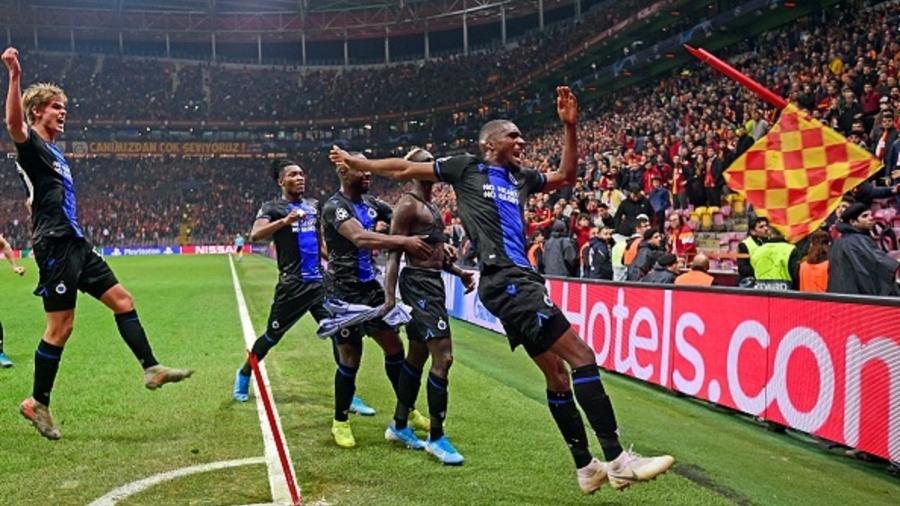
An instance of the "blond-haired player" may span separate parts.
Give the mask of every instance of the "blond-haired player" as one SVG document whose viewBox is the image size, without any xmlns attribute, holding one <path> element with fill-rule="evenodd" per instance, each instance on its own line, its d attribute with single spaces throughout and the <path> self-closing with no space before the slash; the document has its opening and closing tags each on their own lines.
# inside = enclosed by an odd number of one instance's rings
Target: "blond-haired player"
<svg viewBox="0 0 900 506">
<path fill-rule="evenodd" d="M 159 364 L 154 356 L 134 306 L 133 298 L 118 281 L 110 268 L 87 241 L 77 218 L 75 186 L 68 164 L 62 152 L 54 143 L 65 127 L 67 98 L 62 89 L 53 84 L 41 83 L 30 86 L 22 94 L 20 81 L 21 67 L 16 48 L 10 47 L 3 52 L 2 59 L 8 70 L 9 78 L 5 118 L 7 129 L 16 146 L 18 164 L 30 189 L 33 251 L 39 270 L 39 283 L 34 293 L 42 298 L 46 317 L 46 328 L 35 353 L 33 395 L 21 402 L 20 411 L 46 439 L 58 439 L 62 436 L 49 411 L 50 397 L 64 347 L 72 332 L 77 289 L 85 292 L 102 302 L 113 311 L 119 332 L 144 369 L 144 383 L 147 388 L 155 389 L 166 383 L 179 381 L 191 375 L 192 371 L 167 367 Z"/>
</svg>

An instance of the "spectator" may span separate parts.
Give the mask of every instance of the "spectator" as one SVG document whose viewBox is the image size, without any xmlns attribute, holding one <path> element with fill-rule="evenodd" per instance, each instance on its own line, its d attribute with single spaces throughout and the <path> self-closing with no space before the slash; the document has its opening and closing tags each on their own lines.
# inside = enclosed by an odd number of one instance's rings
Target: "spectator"
<svg viewBox="0 0 900 506">
<path fill-rule="evenodd" d="M 841 221 L 838 225 L 841 235 L 834 243 L 829 254 L 828 283 L 827 292 L 832 293 L 879 296 L 900 296 L 896 280 L 898 262 L 879 249 L 870 235 L 874 222 L 871 211 L 864 204 L 855 203 L 843 212 Z"/>
<path fill-rule="evenodd" d="M 690 226 L 686 223 L 682 215 L 674 211 L 668 218 L 668 252 L 675 254 L 678 258 L 687 262 L 695 255 L 697 250 L 694 233 Z"/>
<path fill-rule="evenodd" d="M 634 233 L 627 242 L 627 246 L 622 256 L 622 262 L 626 267 L 631 266 L 637 256 L 641 243 L 647 230 L 650 230 L 649 218 L 643 214 L 638 216 L 637 225 Z"/>
<path fill-rule="evenodd" d="M 655 175 L 652 179 L 652 188 L 650 192 L 649 201 L 653 211 L 654 221 L 660 233 L 664 233 L 666 224 L 665 216 L 667 211 L 671 205 L 671 195 L 668 189 L 662 186 L 660 177 Z"/>
<path fill-rule="evenodd" d="M 810 235 L 809 242 L 809 248 L 806 256 L 800 265 L 799 276 L 799 290 L 805 292 L 826 292 L 828 284 L 829 255 L 831 244 L 831 236 L 826 232 L 822 230 L 817 230 Z"/>
<path fill-rule="evenodd" d="M 870 136 L 871 141 L 873 144 L 873 154 L 886 165 L 889 165 L 888 152 L 893 146 L 898 136 L 898 132 L 895 126 L 894 119 L 894 115 L 891 109 L 886 109 L 881 114 L 880 123 L 873 130 Z"/>
<path fill-rule="evenodd" d="M 756 289 L 768 290 L 796 290 L 799 285 L 799 273 L 800 257 L 798 249 L 793 245 L 786 241 L 782 233 L 776 228 L 772 228 L 768 240 L 753 251 L 749 257 L 754 271 Z"/>
<path fill-rule="evenodd" d="M 658 258 L 653 267 L 640 281 L 646 283 L 669 284 L 674 284 L 677 276 L 678 268 L 678 262 L 676 257 L 670 253 L 665 253 Z"/>
<path fill-rule="evenodd" d="M 722 188 L 725 184 L 723 175 L 724 171 L 722 160 L 720 160 L 716 151 L 713 147 L 707 147 L 706 152 L 706 164 L 703 173 L 704 189 L 706 196 L 706 202 L 708 206 L 715 206 L 717 207 L 721 205 L 721 200 Z"/>
<path fill-rule="evenodd" d="M 744 280 L 748 280 L 755 277 L 754 269 L 750 260 L 754 252 L 768 239 L 770 232 L 769 222 L 768 218 L 762 217 L 756 217 L 750 224 L 749 234 L 738 246 L 738 258 L 737 263 L 739 276 L 738 278 L 739 284 L 746 283 Z"/>
<path fill-rule="evenodd" d="M 712 286 L 714 283 L 714 277 L 708 274 L 709 266 L 709 258 L 705 255 L 701 253 L 694 256 L 690 270 L 680 275 L 675 279 L 674 284 L 681 286 Z"/>
<path fill-rule="evenodd" d="M 602 229 L 597 229 L 595 236 L 591 238 L 586 252 L 587 260 L 585 263 L 585 277 L 593 279 L 613 280 L 612 250 L 615 244 L 612 238 L 613 229 L 604 226 Z"/>
<path fill-rule="evenodd" d="M 845 194 L 835 210 L 822 224 L 821 229 L 827 231 L 831 237 L 832 241 L 836 239 L 840 236 L 840 232 L 838 230 L 837 225 L 840 221 L 843 211 L 856 202 L 852 196 Z"/>
<path fill-rule="evenodd" d="M 639 183 L 635 183 L 628 187 L 628 199 L 621 203 L 614 217 L 616 233 L 624 237 L 628 237 L 634 232 L 639 214 L 648 217 L 654 213 L 648 201 L 642 194 Z"/>
<path fill-rule="evenodd" d="M 604 203 L 598 203 L 597 206 L 597 211 L 596 218 L 594 221 L 594 225 L 600 227 L 604 227 L 613 228 L 615 223 L 614 217 L 610 214 L 609 206 Z"/>
<path fill-rule="evenodd" d="M 649 228 L 644 232 L 643 239 L 640 244 L 637 255 L 632 263 L 628 268 L 627 277 L 627 281 L 638 281 L 646 275 L 664 253 L 661 245 L 662 241 L 662 237 L 660 233 Z"/>
<path fill-rule="evenodd" d="M 568 277 L 574 274 L 577 258 L 577 251 L 571 238 L 567 236 L 565 223 L 558 220 L 553 225 L 550 239 L 547 240 L 544 246 L 544 272 L 546 275 Z"/>
</svg>

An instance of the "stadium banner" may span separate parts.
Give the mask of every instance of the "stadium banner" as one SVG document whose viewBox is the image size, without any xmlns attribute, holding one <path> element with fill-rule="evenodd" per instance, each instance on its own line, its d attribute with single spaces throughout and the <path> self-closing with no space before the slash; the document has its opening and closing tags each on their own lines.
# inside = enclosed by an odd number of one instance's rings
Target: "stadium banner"
<svg viewBox="0 0 900 506">
<path fill-rule="evenodd" d="M 177 246 L 147 246 L 143 247 L 102 247 L 102 256 L 139 256 L 162 255 L 177 255 L 181 254 L 181 247 Z"/>
<path fill-rule="evenodd" d="M 562 309 L 580 337 L 593 349 L 602 368 L 734 409 L 894 461 L 900 461 L 900 323 L 897 306 L 785 295 L 656 288 L 584 282 L 577 280 L 548 279 L 547 286 L 552 300 Z M 462 283 L 445 277 L 450 315 L 502 333 L 499 322 L 483 308 L 474 294 L 462 295 Z"/>
<path fill-rule="evenodd" d="M 135 142 L 111 141 L 96 142 L 74 141 L 69 141 L 64 148 L 66 152 L 75 155 L 166 155 L 189 156 L 242 155 L 258 153 L 262 151 L 261 147 L 258 143 L 232 142 Z"/>
<path fill-rule="evenodd" d="M 476 289 L 466 295 L 465 289 L 459 278 L 448 273 L 442 273 L 447 295 L 446 302 L 449 315 L 468 322 L 500 333 L 505 333 L 499 320 L 484 307 L 479 298 Z M 479 274 L 475 272 L 476 282 Z"/>
<path fill-rule="evenodd" d="M 160 246 L 147 246 L 125 247 L 115 246 L 97 247 L 97 252 L 105 256 L 141 256 L 164 255 L 200 255 L 223 254 L 236 254 L 236 249 L 234 245 L 186 245 L 182 246 L 172 245 L 162 245 Z M 253 246 L 245 243 L 243 251 L 248 254 L 253 253 Z"/>
<path fill-rule="evenodd" d="M 233 245 L 186 245 L 181 247 L 181 255 L 200 255 L 223 254 L 236 254 L 236 247 Z M 253 247 L 249 244 L 245 244 L 242 251 L 247 254 L 251 254 L 253 251 Z"/>
</svg>

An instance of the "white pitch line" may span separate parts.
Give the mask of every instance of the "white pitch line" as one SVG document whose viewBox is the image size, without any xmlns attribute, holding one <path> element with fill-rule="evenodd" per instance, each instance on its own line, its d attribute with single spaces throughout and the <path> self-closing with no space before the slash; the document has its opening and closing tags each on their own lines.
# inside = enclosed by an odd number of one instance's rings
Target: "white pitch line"
<svg viewBox="0 0 900 506">
<path fill-rule="evenodd" d="M 264 444 L 264 452 L 273 503 L 278 504 L 292 504 L 292 498 L 282 469 L 273 434 L 268 423 L 264 405 L 259 395 L 254 395 Z M 228 257 L 246 349 L 251 349 L 256 337 L 231 254 Z M 260 376 L 272 402 L 271 405 L 279 434 L 285 443 L 285 451 L 292 475 L 296 476 L 285 437 L 282 430 L 280 418 L 271 390 L 266 368 L 264 363 L 260 361 L 259 366 Z M 251 382 L 255 391 L 257 382 Z"/>
<path fill-rule="evenodd" d="M 111 491 L 102 497 L 92 502 L 87 506 L 114 506 L 120 501 L 163 482 L 190 475 L 211 471 L 243 466 L 267 463 L 264 457 L 254 457 L 242 459 L 216 462 L 182 468 L 161 473 L 144 479 L 126 484 Z"/>
</svg>

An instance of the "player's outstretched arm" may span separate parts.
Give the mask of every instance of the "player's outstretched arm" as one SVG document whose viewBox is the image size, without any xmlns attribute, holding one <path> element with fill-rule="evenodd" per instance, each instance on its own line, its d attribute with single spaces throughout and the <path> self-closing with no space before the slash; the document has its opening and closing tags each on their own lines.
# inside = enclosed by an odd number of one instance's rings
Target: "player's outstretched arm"
<svg viewBox="0 0 900 506">
<path fill-rule="evenodd" d="M 397 236 L 368 231 L 354 218 L 343 222 L 337 230 L 341 235 L 352 242 L 359 249 L 378 249 L 401 250 L 413 256 L 424 259 L 430 258 L 433 249 L 419 236 Z"/>
<path fill-rule="evenodd" d="M 14 257 L 14 252 L 11 246 L 6 239 L 2 236 L 0 236 L 0 250 L 3 254 L 10 264 L 13 271 L 17 274 L 21 276 L 25 274 L 25 267 L 17 265 L 17 263 Z"/>
<path fill-rule="evenodd" d="M 353 156 L 337 146 L 333 146 L 329 154 L 330 161 L 337 165 L 344 164 L 355 170 L 368 172 L 397 180 L 404 181 L 414 179 L 437 182 L 433 162 L 414 162 L 399 158 L 389 158 L 377 160 L 365 159 Z"/>
<path fill-rule="evenodd" d="M 557 90 L 557 111 L 564 128 L 564 143 L 560 166 L 558 171 L 548 174 L 543 190 L 548 192 L 558 188 L 574 186 L 577 176 L 577 121 L 578 111 L 577 98 L 568 86 L 559 86 Z"/>
<path fill-rule="evenodd" d="M 3 53 L 1 57 L 8 70 L 9 76 L 9 80 L 5 114 L 5 121 L 7 129 L 12 139 L 17 143 L 23 143 L 27 138 L 28 133 L 27 126 L 24 119 L 21 90 L 21 66 L 18 57 L 18 51 L 13 47 L 9 47 Z"/>
</svg>

